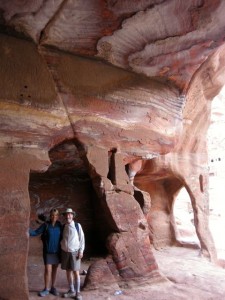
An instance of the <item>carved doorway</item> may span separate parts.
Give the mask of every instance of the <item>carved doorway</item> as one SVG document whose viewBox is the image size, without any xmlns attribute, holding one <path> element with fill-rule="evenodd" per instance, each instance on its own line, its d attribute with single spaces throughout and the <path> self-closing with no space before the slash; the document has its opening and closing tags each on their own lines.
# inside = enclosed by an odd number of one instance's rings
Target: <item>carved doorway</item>
<svg viewBox="0 0 225 300">
<path fill-rule="evenodd" d="M 103 257 L 107 255 L 106 240 L 110 230 L 107 225 L 106 221 L 101 219 L 104 217 L 104 211 L 92 185 L 92 181 L 88 173 L 88 170 L 80 157 L 79 151 L 74 142 L 75 141 L 66 141 L 56 146 L 49 151 L 49 156 L 52 163 L 45 173 L 30 173 L 29 187 L 30 203 L 30 222 L 29 226 L 34 229 L 38 228 L 43 221 L 37 216 L 42 214 L 48 218 L 49 212 L 52 208 L 57 208 L 60 213 L 60 222 L 64 222 L 63 217 L 61 214 L 67 207 L 71 207 L 77 214 L 76 221 L 82 224 L 85 235 L 85 240 L 86 244 L 82 268 L 86 271 L 93 260 Z M 27 272 L 29 289 L 30 293 L 40 291 L 44 286 L 44 267 L 42 257 L 42 242 L 40 237 L 30 237 L 29 241 L 28 266 Z M 58 271 L 58 278 L 56 284 L 58 284 L 59 290 L 67 289 L 67 285 L 66 276 L 59 266 Z M 102 223 L 104 223 L 104 230 L 99 228 Z"/>
</svg>

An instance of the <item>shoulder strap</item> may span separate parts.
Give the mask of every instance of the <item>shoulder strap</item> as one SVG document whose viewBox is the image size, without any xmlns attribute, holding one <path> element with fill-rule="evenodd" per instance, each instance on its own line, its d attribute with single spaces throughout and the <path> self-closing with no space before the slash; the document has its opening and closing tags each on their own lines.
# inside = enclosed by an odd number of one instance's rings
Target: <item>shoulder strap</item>
<svg viewBox="0 0 225 300">
<path fill-rule="evenodd" d="M 79 238 L 80 240 L 80 234 L 79 227 L 79 223 L 75 222 L 75 226 L 78 233 Z"/>
<path fill-rule="evenodd" d="M 79 226 L 77 222 L 75 222 L 75 226 L 78 233 L 79 235 Z"/>
</svg>

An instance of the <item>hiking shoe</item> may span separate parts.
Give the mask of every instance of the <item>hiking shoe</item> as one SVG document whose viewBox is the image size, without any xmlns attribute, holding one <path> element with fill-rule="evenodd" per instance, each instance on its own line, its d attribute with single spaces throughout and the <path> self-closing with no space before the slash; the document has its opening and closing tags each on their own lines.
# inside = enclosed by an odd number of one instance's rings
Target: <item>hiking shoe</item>
<svg viewBox="0 0 225 300">
<path fill-rule="evenodd" d="M 43 297 L 47 296 L 48 294 L 49 296 L 49 291 L 45 289 L 43 290 L 38 293 L 38 296 Z"/>
<path fill-rule="evenodd" d="M 67 293 L 63 294 L 63 298 L 70 298 L 75 297 L 76 294 L 74 294 L 76 293 L 71 290 L 70 289 Z"/>
<path fill-rule="evenodd" d="M 55 287 L 52 287 L 49 292 L 53 295 L 55 296 L 59 296 L 59 292 L 57 291 Z"/>
<path fill-rule="evenodd" d="M 81 293 L 78 292 L 75 297 L 76 300 L 82 300 L 82 297 Z"/>
</svg>

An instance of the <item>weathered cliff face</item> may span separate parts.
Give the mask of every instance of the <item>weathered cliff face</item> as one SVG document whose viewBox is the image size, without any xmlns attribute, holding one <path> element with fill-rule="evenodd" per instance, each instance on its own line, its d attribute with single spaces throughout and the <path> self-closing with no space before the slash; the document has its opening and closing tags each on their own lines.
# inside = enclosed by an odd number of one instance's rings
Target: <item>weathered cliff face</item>
<svg viewBox="0 0 225 300">
<path fill-rule="evenodd" d="M 27 228 L 38 212 L 45 212 L 56 206 L 63 209 L 69 205 L 78 211 L 79 220 L 84 227 L 87 238 L 87 254 L 96 253 L 104 254 L 107 258 L 98 261 L 91 266 L 86 279 L 86 288 L 98 287 L 99 276 L 103 284 L 139 281 L 143 278 L 151 280 L 161 279 L 151 248 L 175 243 L 173 212 L 173 203 L 181 187 L 186 187 L 191 199 L 194 211 L 194 220 L 202 251 L 212 259 L 217 259 L 208 226 L 208 191 L 206 134 L 209 123 L 211 101 L 224 84 L 224 32 L 225 22 L 224 17 L 225 1 L 102 1 L 41 1 L 0 1 L 1 21 L 0 50 L 0 122 L 1 192 L 0 210 L 1 236 L 0 275 L 3 281 L 0 291 L 2 297 L 8 299 L 29 299 L 26 274 L 26 261 L 28 250 Z M 99 247 L 93 242 L 93 232 L 98 237 Z"/>
</svg>

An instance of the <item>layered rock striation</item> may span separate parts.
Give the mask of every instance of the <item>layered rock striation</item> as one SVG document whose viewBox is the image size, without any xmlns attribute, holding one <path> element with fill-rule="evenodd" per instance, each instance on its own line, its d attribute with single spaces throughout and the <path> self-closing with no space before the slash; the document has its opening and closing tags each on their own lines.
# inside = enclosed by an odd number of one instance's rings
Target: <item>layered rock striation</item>
<svg viewBox="0 0 225 300">
<path fill-rule="evenodd" d="M 144 280 L 151 281 L 163 279 L 152 251 L 152 247 L 158 248 L 177 243 L 174 226 L 173 207 L 177 194 L 182 187 L 186 188 L 190 196 L 194 213 L 194 222 L 203 254 L 216 262 L 216 255 L 208 224 L 208 179 L 206 135 L 210 120 L 211 101 L 224 84 L 225 24 L 224 17 L 225 1 L 165 1 L 161 0 L 131 1 L 41 1 L 0 1 L 1 20 L 0 49 L 0 157 L 1 161 L 0 240 L 0 274 L 2 281 L 0 292 L 2 299 L 28 299 L 28 289 L 26 266 L 29 244 L 27 233 L 30 220 L 34 220 L 36 214 L 56 206 L 62 209 L 70 205 L 78 211 L 87 237 L 87 253 L 102 253 L 101 258 L 91 266 L 86 277 L 85 288 L 98 288 L 99 277 L 103 285 L 138 283 Z M 99 247 L 94 246 L 93 232 L 99 242 Z"/>
</svg>

